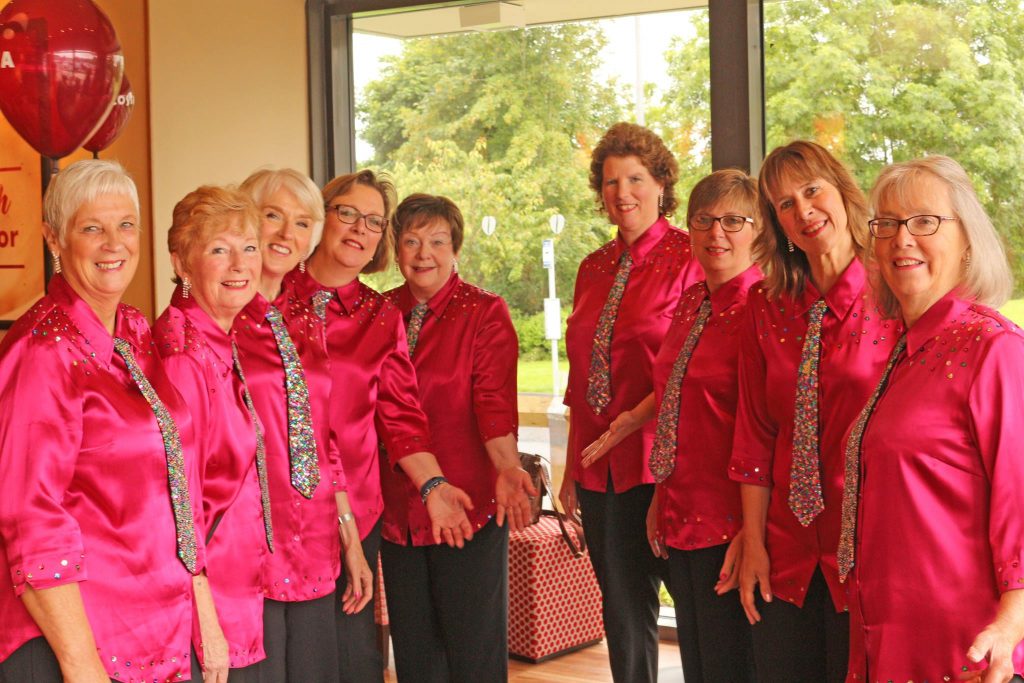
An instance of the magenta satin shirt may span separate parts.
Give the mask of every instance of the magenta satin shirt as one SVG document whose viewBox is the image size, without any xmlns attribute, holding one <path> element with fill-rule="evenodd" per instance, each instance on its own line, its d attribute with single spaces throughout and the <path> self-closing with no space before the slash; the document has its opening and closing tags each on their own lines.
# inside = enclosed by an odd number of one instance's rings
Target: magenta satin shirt
<svg viewBox="0 0 1024 683">
<path fill-rule="evenodd" d="M 401 458 L 416 452 L 431 451 L 431 439 L 426 417 L 420 406 L 415 371 L 409 357 L 401 312 L 381 295 L 357 279 L 342 287 L 328 288 L 321 285 L 308 274 L 295 269 L 285 277 L 284 287 L 301 300 L 309 302 L 317 291 L 327 291 L 333 295 L 326 307 L 327 343 L 333 381 L 331 396 L 331 427 L 337 442 L 348 483 L 348 496 L 362 538 L 366 538 L 383 512 L 378 445 L 382 440 L 391 460 L 386 466 L 395 467 Z"/>
<path fill-rule="evenodd" d="M 268 553 L 255 459 L 256 439 L 253 423 L 244 402 L 241 382 L 233 367 L 230 337 L 190 298 L 182 298 L 180 285 L 172 297 L 171 305 L 160 315 L 153 328 L 154 343 L 164 362 L 169 376 L 191 410 L 199 445 L 203 509 L 208 534 L 214 533 L 207 545 L 207 573 L 221 627 L 228 642 L 231 668 L 240 668 L 264 659 L 262 618 L 263 600 L 263 566 Z M 196 651 L 202 656 L 198 628 L 195 633 Z"/>
<path fill-rule="evenodd" d="M 77 581 L 100 657 L 110 677 L 126 682 L 188 680 L 193 607 L 192 577 L 176 554 L 176 530 L 169 490 L 166 453 L 154 413 L 130 375 L 109 334 L 88 305 L 57 275 L 49 283 L 49 293 L 14 324 L 0 346 L 0 572 L 11 581 L 0 593 L 0 661 L 40 632 L 19 598 L 28 585 L 37 591 Z M 184 402 L 172 387 L 153 348 L 147 322 L 137 310 L 121 304 L 116 317 L 115 335 L 131 343 L 136 359 L 178 426 L 189 478 L 199 543 L 198 569 L 204 564 L 197 464 L 194 457 L 192 423 Z"/>
<path fill-rule="evenodd" d="M 820 295 L 808 278 L 804 294 L 795 301 L 786 297 L 770 301 L 760 285 L 749 290 L 748 313 L 740 338 L 739 401 L 729 475 L 737 482 L 772 488 L 767 520 L 766 545 L 770 560 L 770 581 L 773 595 L 802 607 L 814 570 L 820 566 L 837 612 L 848 609 L 847 586 L 839 582 L 836 554 L 839 539 L 844 472 L 844 434 L 873 391 L 902 330 L 902 324 L 883 319 L 872 300 L 863 265 L 855 258 L 825 296 L 829 311 L 822 320 L 822 344 L 819 369 L 819 454 L 824 511 L 806 528 L 797 520 L 788 503 L 792 462 L 795 392 L 808 311 Z"/>
<path fill-rule="evenodd" d="M 1002 592 L 1024 589 L 1024 389 L 1024 333 L 996 312 L 949 294 L 934 305 L 907 331 L 907 349 L 894 369 L 866 429 L 862 444 L 862 478 L 854 574 L 858 597 L 853 613 L 854 636 L 864 636 L 870 680 L 953 681 L 969 663 L 965 653 L 979 632 L 995 618 Z M 1024 675 L 1024 645 L 1018 645 L 1014 655 L 1015 672 Z"/>
<path fill-rule="evenodd" d="M 738 391 L 737 369 L 740 331 L 744 320 L 748 290 L 763 277 L 760 270 L 753 266 L 719 287 L 711 296 L 711 315 L 690 358 L 681 387 L 676 462 L 671 475 L 659 485 L 659 528 L 668 546 L 681 550 L 693 550 L 722 544 L 731 540 L 742 527 L 742 512 L 738 485 L 728 475 Z M 673 365 L 690 332 L 708 288 L 702 280 L 684 293 L 654 364 L 654 385 L 656 404 L 660 406 Z"/>
<path fill-rule="evenodd" d="M 615 446 L 609 453 L 587 469 L 577 466 L 583 449 L 602 435 L 621 412 L 632 408 L 653 391 L 653 362 L 668 329 L 683 291 L 703 277 L 699 264 L 692 258 L 689 234 L 671 226 L 662 216 L 629 247 L 620 236 L 588 255 L 580 264 L 575 286 L 573 310 L 567 321 L 566 346 L 570 369 L 564 402 L 570 409 L 570 440 L 567 453 L 566 474 L 577 481 L 584 489 L 603 492 L 607 487 L 610 469 L 615 491 L 622 492 L 641 484 L 654 482 L 646 462 L 654 439 L 655 424 L 653 420 Z M 633 264 L 613 328 L 611 347 L 611 403 L 597 416 L 586 400 L 589 371 L 598 321 L 613 283 L 623 249 L 630 249 Z"/>
<path fill-rule="evenodd" d="M 516 384 L 518 340 L 503 298 L 469 284 L 453 273 L 448 282 L 427 302 L 430 310 L 423 324 L 413 358 L 418 379 L 420 400 L 435 438 L 435 455 L 446 478 L 469 495 L 476 508 L 466 513 L 474 529 L 480 529 L 497 511 L 494 497 L 497 474 L 483 444 L 490 439 L 518 432 L 518 411 Z M 405 546 L 411 533 L 412 545 L 433 545 L 431 523 L 418 491 L 403 472 L 388 469 L 381 471 L 385 504 L 383 538 Z M 407 319 L 417 302 L 406 284 L 384 294 Z"/>
<path fill-rule="evenodd" d="M 274 530 L 275 552 L 267 557 L 264 582 L 265 596 L 278 601 L 290 602 L 316 599 L 332 593 L 340 570 L 340 541 L 334 491 L 345 491 L 345 478 L 339 455 L 331 446 L 329 417 L 331 382 L 329 361 L 326 353 L 323 322 L 306 303 L 282 293 L 274 302 L 281 313 L 302 365 L 307 384 L 320 470 L 320 482 L 310 499 L 305 498 L 291 483 L 287 403 L 284 368 L 272 329 L 265 316 L 270 305 L 259 293 L 235 319 L 234 332 L 249 389 L 265 432 L 266 457 Z"/>
</svg>

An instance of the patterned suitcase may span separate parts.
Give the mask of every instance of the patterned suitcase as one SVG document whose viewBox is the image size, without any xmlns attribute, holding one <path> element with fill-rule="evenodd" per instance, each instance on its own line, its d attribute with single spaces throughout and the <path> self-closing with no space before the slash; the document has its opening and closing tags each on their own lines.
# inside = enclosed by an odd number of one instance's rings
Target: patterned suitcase
<svg viewBox="0 0 1024 683">
<path fill-rule="evenodd" d="M 601 594 L 588 555 L 575 558 L 563 539 L 556 519 L 543 515 L 539 522 L 521 531 L 510 534 L 509 551 L 510 574 L 509 639 L 510 656 L 533 662 L 538 662 L 598 643 L 604 635 L 601 613 Z"/>
</svg>

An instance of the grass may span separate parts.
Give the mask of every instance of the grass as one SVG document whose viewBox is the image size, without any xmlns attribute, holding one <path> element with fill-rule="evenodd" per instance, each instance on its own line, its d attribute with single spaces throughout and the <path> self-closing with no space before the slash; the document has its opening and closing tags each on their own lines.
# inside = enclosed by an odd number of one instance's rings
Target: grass
<svg viewBox="0 0 1024 683">
<path fill-rule="evenodd" d="M 1001 313 L 1019 326 L 1024 327 L 1024 298 L 1009 300 L 1004 306 L 999 309 Z"/>
<path fill-rule="evenodd" d="M 552 393 L 552 374 L 550 358 L 542 361 L 520 361 L 518 365 L 518 391 L 524 393 Z M 564 392 L 568 371 L 568 363 L 563 359 L 558 363 L 561 377 L 560 390 Z"/>
</svg>

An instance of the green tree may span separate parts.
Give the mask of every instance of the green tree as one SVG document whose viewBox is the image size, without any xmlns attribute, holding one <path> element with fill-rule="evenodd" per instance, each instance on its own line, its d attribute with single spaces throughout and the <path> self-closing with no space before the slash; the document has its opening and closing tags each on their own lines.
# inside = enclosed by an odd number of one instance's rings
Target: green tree
<svg viewBox="0 0 1024 683">
<path fill-rule="evenodd" d="M 597 207 L 587 181 L 590 152 L 605 128 L 621 116 L 612 84 L 598 82 L 597 69 L 606 38 L 594 24 L 572 23 L 524 29 L 413 39 L 406 42 L 401 53 L 388 61 L 379 79 L 367 86 L 358 110 L 363 137 L 376 150 L 372 163 L 393 173 L 401 195 L 422 191 L 449 196 L 461 207 L 467 223 L 460 270 L 468 280 L 504 295 L 511 306 L 524 311 L 538 311 L 548 290 L 540 256 L 541 240 L 553 237 L 548 226 L 551 215 L 560 211 L 566 218 L 566 229 L 557 239 L 559 297 L 569 299 L 577 265 L 584 255 L 608 239 L 612 232 Z M 478 227 L 484 215 L 494 215 L 499 225 L 495 234 L 487 238 Z M 376 279 L 379 287 L 396 282 L 395 274 Z"/>
</svg>

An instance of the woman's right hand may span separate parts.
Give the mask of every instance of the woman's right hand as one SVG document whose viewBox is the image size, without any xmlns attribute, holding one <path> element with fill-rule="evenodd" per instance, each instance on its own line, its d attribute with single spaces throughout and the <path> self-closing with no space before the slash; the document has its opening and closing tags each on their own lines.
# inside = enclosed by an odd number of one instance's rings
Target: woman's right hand
<svg viewBox="0 0 1024 683">
<path fill-rule="evenodd" d="M 451 547 L 463 548 L 466 541 L 472 540 L 473 530 L 465 511 L 474 509 L 471 498 L 461 489 L 446 482 L 437 487 L 428 494 L 425 502 L 428 514 L 431 520 L 434 541 L 439 544 L 443 541 Z"/>
<path fill-rule="evenodd" d="M 621 413 L 611 422 L 607 431 L 582 451 L 581 466 L 586 468 L 592 465 L 605 455 L 615 446 L 642 426 L 647 419 L 638 419 L 633 410 L 626 410 Z"/>
<path fill-rule="evenodd" d="M 754 594 L 755 586 L 759 586 L 762 599 L 767 603 L 772 602 L 772 595 L 769 577 L 770 571 L 770 561 L 764 544 L 745 535 L 740 567 L 739 584 L 740 600 L 750 624 L 753 625 L 761 621 L 761 617 L 756 607 Z"/>
<path fill-rule="evenodd" d="M 558 500 L 562 506 L 564 513 L 577 522 L 580 522 L 581 518 L 579 512 L 578 500 L 576 484 L 574 480 L 564 475 L 558 495 Z"/>
<path fill-rule="evenodd" d="M 647 537 L 652 553 L 658 558 L 668 559 L 668 554 L 663 535 L 659 529 L 658 520 L 659 495 L 660 491 L 656 486 L 654 497 L 653 495 L 646 517 L 646 531 Z"/>
<path fill-rule="evenodd" d="M 223 632 L 218 625 L 216 629 L 209 629 L 211 633 L 202 633 L 204 661 L 203 679 L 204 683 L 227 683 L 230 663 L 229 656 L 229 647 Z"/>
</svg>

